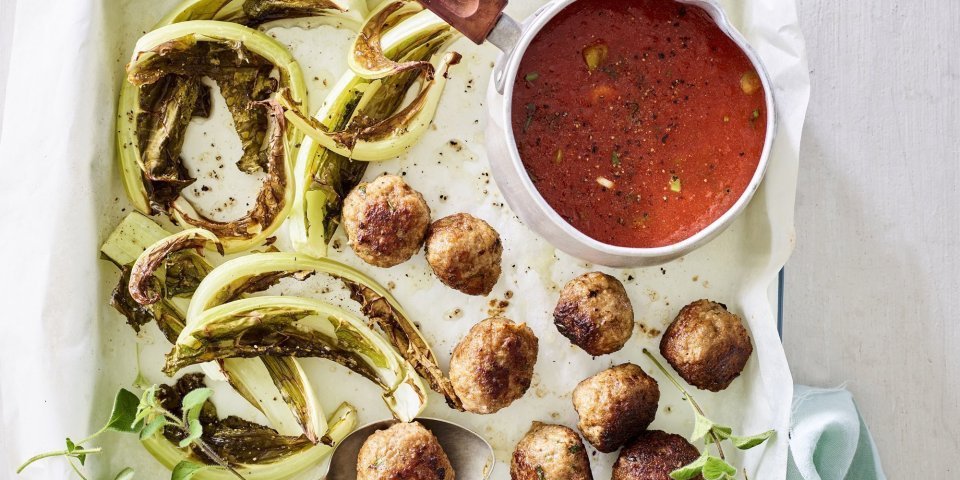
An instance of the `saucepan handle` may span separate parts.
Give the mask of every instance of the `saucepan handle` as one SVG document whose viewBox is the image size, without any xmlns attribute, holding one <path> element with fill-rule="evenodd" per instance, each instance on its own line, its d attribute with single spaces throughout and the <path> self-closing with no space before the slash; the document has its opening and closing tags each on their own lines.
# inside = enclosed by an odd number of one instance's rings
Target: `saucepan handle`
<svg viewBox="0 0 960 480">
<path fill-rule="evenodd" d="M 494 28 L 509 0 L 418 0 L 422 5 L 433 12 L 478 45 L 483 43 Z"/>
<path fill-rule="evenodd" d="M 499 62 L 494 71 L 495 84 L 498 91 L 502 93 L 504 86 L 504 67 L 508 58 L 519 41 L 522 33 L 522 26 L 515 20 L 502 12 L 509 0 L 418 0 L 424 7 L 430 10 L 474 42 L 478 44 L 489 41 L 505 53 L 505 58 Z"/>
</svg>

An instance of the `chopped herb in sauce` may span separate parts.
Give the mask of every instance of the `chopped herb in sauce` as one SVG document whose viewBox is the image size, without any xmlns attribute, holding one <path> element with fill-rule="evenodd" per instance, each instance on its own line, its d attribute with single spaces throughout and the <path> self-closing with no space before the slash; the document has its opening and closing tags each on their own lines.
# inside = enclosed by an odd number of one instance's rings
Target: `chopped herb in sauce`
<svg viewBox="0 0 960 480">
<path fill-rule="evenodd" d="M 615 150 L 613 153 L 612 151 L 611 159 L 612 165 L 616 167 L 621 165 L 621 160 L 620 155 Z"/>
<path fill-rule="evenodd" d="M 608 46 L 604 43 L 599 42 L 586 46 L 583 50 L 583 57 L 589 71 L 596 71 L 603 64 L 607 57 L 609 50 Z"/>
<path fill-rule="evenodd" d="M 682 187 L 680 178 L 674 175 L 669 182 L 669 186 L 670 190 L 677 193 L 681 192 Z"/>
<path fill-rule="evenodd" d="M 754 71 L 748 71 L 741 76 L 740 81 L 740 87 L 744 94 L 751 95 L 762 89 L 762 84 L 759 75 Z"/>
<path fill-rule="evenodd" d="M 531 83 L 537 80 L 540 76 L 538 72 L 533 72 L 526 74 L 524 78 L 526 82 Z"/>
<path fill-rule="evenodd" d="M 532 103 L 526 104 L 527 117 L 523 129 L 525 133 L 532 123 L 537 109 L 536 105 Z"/>
<path fill-rule="evenodd" d="M 618 76 L 618 71 L 615 64 L 609 64 L 605 66 L 603 66 L 600 70 L 602 71 L 611 77 L 611 78 L 616 79 Z"/>
</svg>

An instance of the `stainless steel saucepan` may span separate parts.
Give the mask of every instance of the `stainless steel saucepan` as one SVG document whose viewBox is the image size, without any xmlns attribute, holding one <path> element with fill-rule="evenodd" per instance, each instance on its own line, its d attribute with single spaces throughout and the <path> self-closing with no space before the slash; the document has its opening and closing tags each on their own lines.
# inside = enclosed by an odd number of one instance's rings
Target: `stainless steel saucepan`
<svg viewBox="0 0 960 480">
<path fill-rule="evenodd" d="M 652 248 L 634 248 L 609 245 L 588 237 L 561 218 L 539 193 L 528 175 L 520 157 L 511 123 L 513 89 L 521 60 L 530 43 L 539 32 L 556 14 L 577 0 L 551 0 L 521 23 L 503 13 L 508 0 L 418 0 L 477 44 L 488 41 L 503 51 L 494 68 L 487 100 L 489 120 L 486 130 L 486 145 L 494 179 L 509 205 L 525 224 L 549 241 L 555 247 L 571 255 L 594 263 L 616 267 L 648 266 L 662 264 L 686 254 L 708 242 L 728 227 L 745 208 L 761 183 L 766 169 L 776 131 L 776 107 L 771 83 L 758 56 L 739 32 L 731 25 L 719 4 L 713 0 L 674 0 L 705 9 L 716 23 L 743 51 L 752 63 L 759 75 L 764 88 L 767 111 L 767 125 L 765 142 L 756 172 L 739 200 L 718 219 L 691 237 L 671 245 Z"/>
</svg>

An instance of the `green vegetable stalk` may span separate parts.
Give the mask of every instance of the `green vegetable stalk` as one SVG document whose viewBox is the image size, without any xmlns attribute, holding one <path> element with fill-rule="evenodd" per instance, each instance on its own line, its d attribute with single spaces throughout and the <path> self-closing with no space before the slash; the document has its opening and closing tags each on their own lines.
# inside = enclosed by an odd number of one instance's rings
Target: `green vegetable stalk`
<svg viewBox="0 0 960 480">
<path fill-rule="evenodd" d="M 128 318 L 128 322 L 136 329 L 148 322 L 155 321 L 167 339 L 174 343 L 184 327 L 186 304 L 201 282 L 214 268 L 199 254 L 206 245 L 219 246 L 218 238 L 203 230 L 189 229 L 172 235 L 139 213 L 130 213 L 101 247 L 102 254 L 121 268 L 124 274 L 112 298 L 112 305 Z M 275 428 L 286 434 L 298 434 L 302 432 L 313 442 L 317 442 L 327 429 L 324 418 L 308 378 L 297 360 L 289 357 L 264 359 L 231 359 L 220 362 L 220 368 L 238 393 L 264 414 Z"/>
<path fill-rule="evenodd" d="M 297 103 L 287 98 L 282 99 L 286 118 L 293 126 L 322 146 L 336 153 L 356 160 L 367 161 L 380 161 L 395 158 L 415 144 L 428 129 L 435 115 L 447 78 L 449 67 L 458 64 L 462 57 L 458 53 L 452 52 L 445 55 L 435 68 L 436 72 L 434 77 L 425 79 L 421 91 L 410 104 L 389 118 L 371 125 L 357 125 L 338 132 L 331 132 L 321 123 L 302 114 L 297 107 Z"/>
<path fill-rule="evenodd" d="M 295 250 L 317 257 L 325 256 L 327 245 L 339 225 L 342 202 L 351 189 L 359 183 L 368 163 L 352 159 L 323 147 L 311 138 L 306 137 L 297 154 L 295 173 L 297 191 L 290 217 L 289 231 Z M 350 124 L 367 125 L 382 122 L 395 112 L 404 98 L 406 92 L 417 79 L 417 70 L 410 70 L 401 74 L 389 76 L 379 81 L 366 80 L 353 71 L 345 73 L 333 88 L 313 120 L 329 131 L 344 131 Z M 444 49 L 459 36 L 443 21 L 428 11 L 423 11 L 403 20 L 380 37 L 378 46 L 387 63 L 397 58 L 401 64 L 426 60 Z"/>
<path fill-rule="evenodd" d="M 352 298 L 361 304 L 363 313 L 374 322 L 393 347 L 429 383 L 431 388 L 444 396 L 451 407 L 460 409 L 460 401 L 453 391 L 450 381 L 445 378 L 434 353 L 408 314 L 388 290 L 360 271 L 332 260 L 312 258 L 306 255 L 276 252 L 252 254 L 230 260 L 213 270 L 198 286 L 186 315 L 187 329 L 192 330 L 206 311 L 232 301 L 253 289 L 259 289 L 263 281 L 286 277 L 302 279 L 317 273 L 327 274 L 344 282 L 350 290 Z M 190 340 L 188 334 L 182 333 L 177 343 L 181 344 Z"/>
<path fill-rule="evenodd" d="M 384 390 L 383 399 L 396 417 L 402 421 L 412 421 L 426 405 L 426 391 L 412 366 L 361 319 L 341 308 L 314 299 L 286 296 L 263 296 L 237 300 L 206 310 L 182 332 L 174 348 L 168 356 L 164 371 L 171 376 L 186 366 L 226 358 L 272 356 L 318 357 L 335 361 L 351 369 L 380 386 Z"/>
</svg>

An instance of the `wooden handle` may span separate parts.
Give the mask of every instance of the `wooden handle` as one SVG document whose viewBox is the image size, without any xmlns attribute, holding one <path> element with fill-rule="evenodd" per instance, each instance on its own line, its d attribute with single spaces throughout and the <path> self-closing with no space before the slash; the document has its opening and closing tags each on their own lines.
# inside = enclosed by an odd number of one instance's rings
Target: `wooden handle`
<svg viewBox="0 0 960 480">
<path fill-rule="evenodd" d="M 487 36 L 496 24 L 509 0 L 418 0 L 423 6 L 430 10 L 474 42 L 480 44 L 484 42 Z"/>
</svg>

